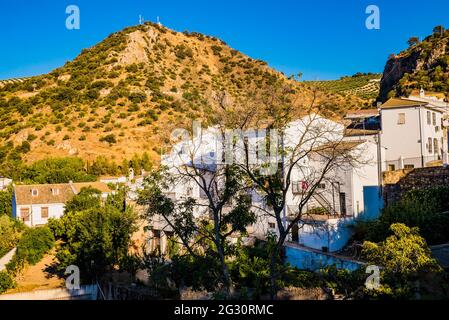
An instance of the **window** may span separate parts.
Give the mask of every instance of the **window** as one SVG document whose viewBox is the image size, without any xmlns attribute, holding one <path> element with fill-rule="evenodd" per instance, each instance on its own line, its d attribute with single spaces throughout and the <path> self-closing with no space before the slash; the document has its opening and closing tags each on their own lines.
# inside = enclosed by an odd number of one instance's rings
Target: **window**
<svg viewBox="0 0 449 320">
<path fill-rule="evenodd" d="M 59 195 L 59 189 L 55 188 L 52 188 L 51 191 L 53 196 Z"/>
<path fill-rule="evenodd" d="M 275 229 L 275 223 L 269 222 L 268 225 L 269 228 L 271 229 Z"/>
<path fill-rule="evenodd" d="M 298 181 L 296 182 L 292 182 L 292 193 L 295 194 L 301 194 L 306 190 L 308 189 L 308 183 L 305 181 Z"/>
<path fill-rule="evenodd" d="M 36 189 L 32 189 L 31 192 L 32 196 L 38 196 L 38 190 Z"/>
<path fill-rule="evenodd" d="M 49 208 L 47 207 L 41 207 L 41 218 L 48 218 L 48 216 Z"/>
<path fill-rule="evenodd" d="M 20 216 L 24 222 L 26 221 L 30 221 L 30 212 L 29 208 L 21 208 L 20 211 Z"/>
<path fill-rule="evenodd" d="M 435 137 L 433 142 L 434 144 L 434 153 L 438 153 L 438 141 Z"/>
<path fill-rule="evenodd" d="M 342 215 L 346 215 L 347 212 L 346 207 L 346 194 L 344 193 L 340 193 L 340 212 Z"/>
<path fill-rule="evenodd" d="M 412 164 L 405 164 L 404 167 L 404 169 L 414 169 L 414 165 Z"/>
<path fill-rule="evenodd" d="M 427 149 L 428 147 L 428 152 L 431 153 L 432 153 L 432 138 L 428 138 Z"/>
<path fill-rule="evenodd" d="M 317 185 L 317 189 L 325 189 L 326 187 L 325 183 L 321 183 Z"/>
<path fill-rule="evenodd" d="M 427 111 L 427 124 L 430 125 L 431 125 L 431 112 L 429 111 Z"/>
<path fill-rule="evenodd" d="M 395 171 L 395 165 L 393 164 L 389 164 L 388 167 L 388 171 Z"/>
<path fill-rule="evenodd" d="M 436 113 L 432 113 L 432 122 L 435 127 L 436 124 Z"/>
<path fill-rule="evenodd" d="M 399 113 L 398 116 L 398 125 L 406 124 L 405 123 L 405 113 Z"/>
</svg>

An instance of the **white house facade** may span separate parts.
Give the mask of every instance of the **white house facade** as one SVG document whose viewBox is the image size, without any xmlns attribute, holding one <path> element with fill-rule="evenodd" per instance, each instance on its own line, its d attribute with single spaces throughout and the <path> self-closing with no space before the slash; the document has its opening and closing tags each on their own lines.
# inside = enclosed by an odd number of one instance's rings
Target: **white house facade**
<svg viewBox="0 0 449 320">
<path fill-rule="evenodd" d="M 333 251 L 341 249 L 349 238 L 341 236 L 348 230 L 340 230 L 342 223 L 363 217 L 376 218 L 381 206 L 380 187 L 380 175 L 378 161 L 378 145 L 369 140 L 360 140 L 343 142 L 350 145 L 354 152 L 363 156 L 366 160 L 361 165 L 356 167 L 350 165 L 337 167 L 321 183 L 314 197 L 307 204 L 306 209 L 319 214 L 307 215 L 313 219 L 301 221 L 302 226 L 293 230 L 290 240 L 310 247 L 319 249 L 326 248 Z M 194 139 L 176 144 L 171 153 L 162 157 L 162 165 L 167 166 L 170 173 L 175 175 L 181 168 L 186 171 L 194 159 L 201 159 L 206 179 L 209 171 L 213 175 L 214 170 L 226 159 L 226 155 L 222 156 L 226 150 L 216 127 L 205 130 Z M 317 146 L 343 139 L 344 126 L 335 122 L 316 115 L 311 115 L 292 122 L 287 126 L 281 142 L 283 150 L 292 150 L 299 144 L 303 143 L 303 148 L 309 148 L 308 144 L 313 143 Z M 302 191 L 306 186 L 308 176 L 319 169 L 323 162 L 316 156 L 306 156 L 292 171 L 291 185 L 284 210 L 286 220 L 297 212 L 297 208 Z M 253 209 L 258 217 L 257 222 L 248 228 L 249 235 L 264 239 L 268 233 L 276 232 L 277 228 L 275 219 L 265 214 L 268 209 L 264 198 L 254 189 L 252 193 Z M 188 196 L 196 199 L 200 202 L 207 202 L 198 185 L 193 181 L 186 180 L 173 184 L 165 193 L 175 200 Z M 249 130 L 241 135 L 240 139 L 248 139 L 248 144 L 258 145 L 258 141 L 263 141 L 268 133 L 255 130 Z M 231 147 L 233 160 L 237 161 L 241 156 L 238 141 Z M 196 216 L 206 213 L 206 208 L 197 209 Z M 156 231 L 162 240 L 157 240 L 163 243 L 163 225 L 160 231 Z M 288 152 L 282 162 L 286 164 L 289 160 Z M 339 240 L 329 245 L 329 237 Z M 309 132 L 313 137 L 308 141 Z M 301 138 L 306 142 L 297 141 Z"/>
<path fill-rule="evenodd" d="M 47 184 L 25 185 L 15 185 L 13 191 L 12 205 L 13 217 L 32 227 L 46 224 L 50 218 L 59 218 L 64 214 L 65 204 L 69 201 L 85 187 L 91 187 L 100 191 L 102 199 L 105 200 L 108 194 L 113 193 L 106 184 L 98 182 L 76 183 L 71 182 L 64 184 Z"/>
<path fill-rule="evenodd" d="M 386 160 L 387 170 L 408 169 L 429 166 L 439 162 L 442 163 L 447 157 L 448 146 L 447 145 L 447 138 L 443 124 L 444 111 L 426 102 L 400 98 L 391 98 L 381 106 L 381 144 L 386 150 Z"/>
</svg>

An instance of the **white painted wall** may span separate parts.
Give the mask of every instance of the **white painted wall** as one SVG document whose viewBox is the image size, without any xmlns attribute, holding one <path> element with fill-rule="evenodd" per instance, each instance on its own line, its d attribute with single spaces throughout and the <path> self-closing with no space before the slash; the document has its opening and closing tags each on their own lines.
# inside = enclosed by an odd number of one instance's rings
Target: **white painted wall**
<svg viewBox="0 0 449 320">
<path fill-rule="evenodd" d="M 64 213 L 65 204 L 61 203 L 54 204 L 44 204 L 22 205 L 17 205 L 16 214 L 17 219 L 23 221 L 21 215 L 21 208 L 28 208 L 30 213 L 30 220 L 23 223 L 29 226 L 33 226 L 42 225 L 47 223 L 49 218 L 60 218 Z M 48 218 L 41 218 L 41 207 L 48 207 Z"/>
<path fill-rule="evenodd" d="M 427 144 L 428 138 L 432 139 L 436 138 L 438 142 L 438 154 L 441 154 L 441 147 L 447 152 L 447 143 L 445 143 L 446 138 L 443 139 L 443 131 L 441 124 L 442 114 L 428 107 L 408 107 L 404 108 L 381 109 L 382 129 L 381 140 L 382 146 L 386 148 L 386 162 L 396 162 L 395 169 L 401 169 L 402 163 L 400 159 L 402 156 L 404 165 L 410 164 L 416 167 L 421 167 L 421 155 L 424 156 L 424 163 L 431 161 L 433 156 L 438 160 L 438 156 L 433 152 L 433 146 L 431 154 L 428 150 Z M 399 113 L 405 114 L 405 124 L 398 124 Z M 430 112 L 432 122 L 428 125 L 427 116 L 427 112 Z M 433 114 L 435 114 L 436 120 L 436 125 L 433 124 Z M 438 126 L 438 130 L 434 129 Z"/>
<path fill-rule="evenodd" d="M 0 191 L 5 189 L 10 185 L 12 184 L 12 180 L 8 178 L 2 177 L 0 177 Z"/>
</svg>

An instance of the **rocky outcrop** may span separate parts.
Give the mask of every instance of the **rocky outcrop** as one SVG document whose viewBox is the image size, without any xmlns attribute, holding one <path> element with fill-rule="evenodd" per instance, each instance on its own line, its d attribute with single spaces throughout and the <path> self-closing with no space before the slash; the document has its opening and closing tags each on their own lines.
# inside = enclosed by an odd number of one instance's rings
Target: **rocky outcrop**
<svg viewBox="0 0 449 320">
<path fill-rule="evenodd" d="M 422 42 L 407 49 L 397 55 L 391 55 L 385 66 L 381 81 L 379 95 L 378 99 L 383 102 L 387 99 L 392 90 L 395 96 L 401 96 L 406 95 L 413 89 L 419 89 L 423 86 L 426 91 L 445 91 L 442 85 L 438 86 L 437 83 L 440 82 L 444 85 L 449 78 L 448 66 L 449 58 L 447 55 L 449 38 L 449 31 L 447 36 L 441 37 L 430 36 Z M 439 76 L 434 73 L 438 65 L 441 68 Z M 403 77 L 408 74 L 407 78 Z"/>
<path fill-rule="evenodd" d="M 386 63 L 380 85 L 379 98 L 383 102 L 387 100 L 389 92 L 393 90 L 397 90 L 397 85 L 404 75 L 406 73 L 412 74 L 417 68 L 418 60 L 420 55 L 420 51 L 416 51 L 405 57 L 401 56 L 391 56 Z"/>
</svg>

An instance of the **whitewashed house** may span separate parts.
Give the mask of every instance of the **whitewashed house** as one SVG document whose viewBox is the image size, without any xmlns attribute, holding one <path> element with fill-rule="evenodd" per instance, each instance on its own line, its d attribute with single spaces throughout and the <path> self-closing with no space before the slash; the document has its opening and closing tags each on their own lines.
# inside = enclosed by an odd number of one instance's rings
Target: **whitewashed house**
<svg viewBox="0 0 449 320">
<path fill-rule="evenodd" d="M 11 179 L 4 177 L 0 176 L 0 191 L 6 190 L 12 183 L 12 179 Z"/>
<path fill-rule="evenodd" d="M 392 170 L 412 168 L 418 168 L 442 163 L 447 156 L 448 147 L 446 131 L 443 125 L 444 110 L 436 107 L 430 103 L 425 101 L 420 101 L 403 98 L 391 98 L 381 106 L 381 144 L 386 150 L 386 157 L 385 159 L 388 170 Z"/>
<path fill-rule="evenodd" d="M 297 228 L 292 229 L 291 240 L 313 248 L 321 249 L 325 247 L 331 251 L 340 250 L 345 244 L 349 237 L 347 222 L 361 217 L 374 218 L 378 215 L 381 207 L 379 169 L 377 161 L 377 144 L 366 140 L 344 142 L 367 160 L 360 167 L 342 166 L 334 170 L 327 179 L 323 180 L 316 195 L 307 204 L 307 209 L 318 214 L 307 216 L 316 218 L 302 220 Z M 230 154 L 235 162 L 242 158 L 242 139 L 247 139 L 248 144 L 259 146 L 257 142 L 264 141 L 268 133 L 258 130 L 249 130 L 243 133 L 239 140 L 231 146 L 224 141 L 217 128 L 210 128 L 200 133 L 193 139 L 176 144 L 170 154 L 162 157 L 162 165 L 167 166 L 172 174 L 176 175 L 179 170 L 187 170 L 194 160 L 197 167 L 203 166 L 205 177 L 213 174 L 214 170 L 224 162 Z M 288 150 L 294 149 L 299 143 L 298 139 L 306 132 L 317 136 L 311 140 L 316 146 L 343 139 L 344 126 L 315 114 L 292 122 L 288 125 L 282 137 L 282 141 L 277 141 L 286 153 L 282 159 L 277 155 L 274 164 L 276 168 L 280 164 L 289 162 Z M 312 154 L 303 159 L 292 171 L 292 185 L 287 196 L 287 204 L 284 210 L 286 220 L 297 211 L 298 200 L 310 174 L 314 173 L 322 163 L 317 155 Z M 252 193 L 253 209 L 258 217 L 257 223 L 247 229 L 253 237 L 264 238 L 268 233 L 276 232 L 277 228 L 275 219 L 266 215 L 266 210 L 270 210 L 262 196 L 254 189 Z M 177 200 L 187 196 L 197 199 L 197 201 L 207 203 L 199 187 L 193 181 L 185 180 L 174 184 L 166 192 L 172 199 Z M 161 238 L 157 242 L 164 243 L 164 226 L 160 225 L 158 229 L 154 227 L 152 232 Z M 196 216 L 206 213 L 206 208 L 197 208 Z M 303 147 L 307 147 L 307 141 Z"/>
<path fill-rule="evenodd" d="M 13 191 L 12 205 L 13 217 L 21 221 L 29 226 L 37 226 L 46 224 L 49 218 L 60 218 L 64 213 L 65 204 L 69 201 L 85 187 L 91 187 L 100 191 L 102 199 L 105 200 L 112 192 L 106 184 L 99 182 L 75 183 L 56 184 L 17 185 L 15 185 Z"/>
</svg>

